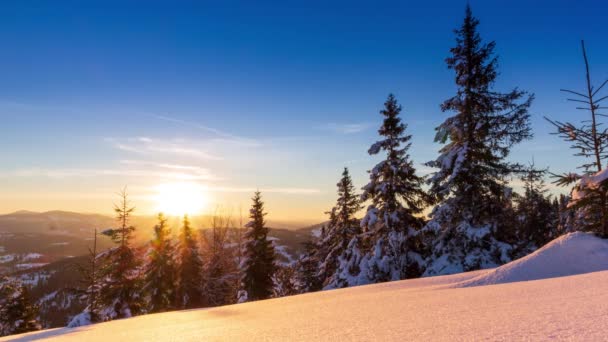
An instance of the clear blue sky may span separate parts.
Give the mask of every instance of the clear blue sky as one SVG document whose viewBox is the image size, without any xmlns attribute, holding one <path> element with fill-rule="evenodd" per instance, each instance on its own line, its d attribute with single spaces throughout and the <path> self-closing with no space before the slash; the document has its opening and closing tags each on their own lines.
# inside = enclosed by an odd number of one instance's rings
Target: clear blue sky
<svg viewBox="0 0 608 342">
<path fill-rule="evenodd" d="M 265 189 L 269 209 L 276 219 L 318 220 L 334 201 L 334 186 L 343 166 L 350 167 L 357 185 L 362 187 L 375 160 L 365 155 L 380 123 L 378 112 L 389 91 L 395 93 L 404 108 L 403 117 L 415 139 L 411 154 L 418 165 L 435 157 L 438 145 L 433 144 L 434 127 L 447 117 L 438 106 L 454 92 L 453 72 L 446 68 L 444 60 L 454 43 L 453 29 L 461 25 L 466 1 L 324 2 L 147 1 L 8 1 L 1 3 L 0 48 L 0 152 L 4 158 L 0 166 L 0 212 L 22 209 L 56 209 L 109 212 L 114 191 L 129 183 L 143 212 L 153 212 L 150 198 L 155 184 L 186 180 L 207 186 L 212 203 L 249 206 L 250 189 Z M 580 115 L 559 88 L 583 89 L 584 78 L 579 39 L 586 39 L 595 84 L 608 77 L 608 52 L 605 1 L 470 1 L 474 14 L 481 20 L 480 31 L 485 40 L 496 40 L 501 72 L 496 89 L 504 91 L 516 86 L 537 94 L 531 111 L 535 139 L 517 147 L 511 159 L 525 162 L 534 158 L 538 166 L 549 166 L 553 172 L 571 171 L 577 164 L 566 145 L 550 134 L 542 115 L 564 120 Z"/>
</svg>

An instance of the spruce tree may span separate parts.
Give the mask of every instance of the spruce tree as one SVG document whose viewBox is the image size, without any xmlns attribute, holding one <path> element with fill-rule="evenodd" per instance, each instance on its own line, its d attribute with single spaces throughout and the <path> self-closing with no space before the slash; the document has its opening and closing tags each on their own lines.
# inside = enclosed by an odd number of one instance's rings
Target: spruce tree
<svg viewBox="0 0 608 342">
<path fill-rule="evenodd" d="M 424 179 L 418 176 L 408 153 L 411 146 L 411 135 L 405 133 L 407 125 L 401 122 L 400 116 L 401 108 L 394 96 L 390 94 L 380 113 L 384 118 L 383 124 L 378 131 L 382 139 L 371 146 L 368 152 L 371 155 L 383 154 L 385 158 L 369 171 L 371 181 L 363 188 L 362 201 L 371 201 L 365 216 L 361 221 L 362 233 L 349 243 L 354 250 L 346 250 L 340 260 L 340 265 L 327 288 L 365 284 L 416 277 L 420 275 L 422 259 L 417 233 L 423 226 L 424 220 L 419 216 L 430 200 L 422 187 Z M 357 204 L 353 203 L 350 216 Z M 355 261 L 360 261 L 359 265 L 351 264 Z"/>
<path fill-rule="evenodd" d="M 582 225 L 578 223 L 577 211 L 569 207 L 570 200 L 570 196 L 560 194 L 559 198 L 555 200 L 557 203 L 553 205 L 557 208 L 557 221 L 555 230 L 553 233 L 552 237 L 555 238 L 567 233 L 573 232 L 577 230 L 577 226 L 578 227 Z"/>
<path fill-rule="evenodd" d="M 536 169 L 532 163 L 521 177 L 524 189 L 523 194 L 515 197 L 517 223 L 514 238 L 514 258 L 524 256 L 547 243 L 553 238 L 554 227 L 557 220 L 557 214 L 556 209 L 547 193 L 544 182 L 545 169 Z"/>
<path fill-rule="evenodd" d="M 431 219 L 424 231 L 433 252 L 427 261 L 426 275 L 447 274 L 495 266 L 508 260 L 508 247 L 498 240 L 510 227 L 508 217 L 511 213 L 510 189 L 506 185 L 507 177 L 522 167 L 505 160 L 513 145 L 531 137 L 528 110 L 534 97 L 517 89 L 504 93 L 492 90 L 498 74 L 497 59 L 493 53 L 495 42 L 483 43 L 477 30 L 479 22 L 472 14 L 471 9 L 467 6 L 463 25 L 455 32 L 457 45 L 451 49 L 452 55 L 446 59 L 448 67 L 456 72 L 457 94 L 443 103 L 441 107 L 442 111 L 455 113 L 438 126 L 435 141 L 444 144 L 437 159 L 426 164 L 439 169 L 430 179 L 430 194 L 439 202 L 430 215 Z"/>
<path fill-rule="evenodd" d="M 85 265 L 78 265 L 78 271 L 82 277 L 81 282 L 82 288 L 78 289 L 69 289 L 69 292 L 77 295 L 81 301 L 86 303 L 85 309 L 79 314 L 73 317 L 67 325 L 71 328 L 101 321 L 99 309 L 102 304 L 101 299 L 99 294 L 101 286 L 101 280 L 99 267 L 100 262 L 97 250 L 97 229 L 95 229 L 93 236 L 93 247 L 88 249 L 89 253 L 88 258 L 88 263 Z"/>
<path fill-rule="evenodd" d="M 329 223 L 324 228 L 322 239 L 318 242 L 324 247 L 316 250 L 319 252 L 315 257 L 320 263 L 319 265 L 318 276 L 322 284 L 328 285 L 338 266 L 338 259 L 347 247 L 351 239 L 361 233 L 360 221 L 354 216 L 358 211 L 362 209 L 360 198 L 356 193 L 351 177 L 347 168 L 344 168 L 341 179 L 337 184 L 338 191 L 338 198 L 336 204 L 328 213 L 330 217 Z"/>
<path fill-rule="evenodd" d="M 29 294 L 28 288 L 22 284 L 14 280 L 9 279 L 6 277 L 0 277 L 0 336 L 23 333 L 42 329 L 37 319 L 38 313 L 38 307 L 32 303 Z"/>
<path fill-rule="evenodd" d="M 265 225 L 265 220 L 264 203 L 262 202 L 261 193 L 257 191 L 252 199 L 253 203 L 249 216 L 251 220 L 246 226 L 248 230 L 246 233 L 245 255 L 243 275 L 241 283 L 241 288 L 239 295 L 239 302 L 248 301 L 252 301 L 270 298 L 273 293 L 273 277 L 276 270 L 274 248 L 272 243 L 268 238 L 268 229 Z"/>
<path fill-rule="evenodd" d="M 298 294 L 299 290 L 298 283 L 298 277 L 296 273 L 296 265 L 285 264 L 287 265 L 277 265 L 273 278 L 274 286 L 273 293 L 273 297 L 276 298 Z"/>
<path fill-rule="evenodd" d="M 319 275 L 319 265 L 320 263 L 318 257 L 318 243 L 310 240 L 303 243 L 304 247 L 304 251 L 298 260 L 296 264 L 297 289 L 299 293 L 305 293 L 318 291 L 322 289 L 323 282 Z"/>
<path fill-rule="evenodd" d="M 162 312 L 171 309 L 174 302 L 174 291 L 176 272 L 174 257 L 174 246 L 170 236 L 170 229 L 167 224 L 167 220 L 163 214 L 159 212 L 158 217 L 158 223 L 154 228 L 154 239 L 150 242 L 150 246 L 146 256 L 144 292 L 148 298 L 148 312 Z"/>
<path fill-rule="evenodd" d="M 117 246 L 109 250 L 102 255 L 103 261 L 103 266 L 100 271 L 102 280 L 100 291 L 100 297 L 103 307 L 103 319 L 113 319 L 129 317 L 140 314 L 143 310 L 143 299 L 141 295 L 142 285 L 140 270 L 140 260 L 130 242 L 136 228 L 129 223 L 135 208 L 131 206 L 125 189 L 120 194 L 120 203 L 114 207 L 119 227 L 103 231 L 102 234 L 110 236 Z"/>
<path fill-rule="evenodd" d="M 184 215 L 177 251 L 177 278 L 176 301 L 176 307 L 184 309 L 203 307 L 205 304 L 202 292 L 203 280 L 202 276 L 203 272 L 203 263 L 196 238 L 194 235 L 190 222 L 187 215 Z"/>
<path fill-rule="evenodd" d="M 608 237 L 608 184 L 607 180 L 608 174 L 602 163 L 608 158 L 608 128 L 603 128 L 599 118 L 607 116 L 600 112 L 608 107 L 603 107 L 599 104 L 608 98 L 598 93 L 607 84 L 608 80 L 604 81 L 597 89 L 592 86 L 588 61 L 585 49 L 584 41 L 581 41 L 583 57 L 585 65 L 586 77 L 586 90 L 582 93 L 564 89 L 561 90 L 575 97 L 567 99 L 585 106 L 576 108 L 588 112 L 589 116 L 578 125 L 546 119 L 557 128 L 555 134 L 559 135 L 562 139 L 571 143 L 571 147 L 577 151 L 575 155 L 587 159 L 579 168 L 583 170 L 583 175 L 568 173 L 557 177 L 556 183 L 563 186 L 577 183 L 574 187 L 569 205 L 570 209 L 575 210 L 580 218 L 576 230 L 592 231 L 603 237 Z"/>
</svg>

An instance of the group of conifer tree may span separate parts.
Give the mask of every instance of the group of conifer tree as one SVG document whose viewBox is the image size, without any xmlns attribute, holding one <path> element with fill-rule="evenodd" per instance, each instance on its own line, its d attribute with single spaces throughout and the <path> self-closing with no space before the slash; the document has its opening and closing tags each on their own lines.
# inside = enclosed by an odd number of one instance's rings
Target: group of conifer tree
<svg viewBox="0 0 608 342">
<path fill-rule="evenodd" d="M 494 87 L 498 74 L 497 58 L 494 53 L 495 43 L 482 41 L 477 29 L 479 23 L 467 5 L 464 22 L 456 32 L 456 44 L 446 61 L 449 68 L 455 71 L 456 94 L 442 103 L 441 110 L 451 114 L 436 130 L 435 142 L 443 144 L 436 159 L 424 164 L 437 170 L 428 177 L 419 176 L 409 155 L 411 137 L 401 116 L 402 108 L 393 95 L 389 95 L 381 112 L 383 122 L 378 132 L 381 139 L 369 148 L 369 155 L 380 155 L 384 158 L 369 171 L 369 182 L 358 195 L 346 167 L 339 182 L 337 203 L 329 213 L 329 222 L 323 227 L 319 238 L 307 243 L 304 254 L 296 265 L 299 284 L 303 292 L 344 287 L 425 276 L 455 273 L 497 266 L 525 255 L 564 233 L 579 230 L 593 232 L 602 237 L 608 237 L 608 173 L 601 166 L 607 157 L 608 131 L 600 128 L 601 101 L 608 98 L 597 94 L 608 81 L 593 89 L 591 84 L 586 53 L 583 46 L 588 90 L 584 93 L 564 90 L 578 97 L 569 100 L 587 104 L 578 108 L 586 112 L 581 125 L 547 120 L 555 126 L 558 134 L 580 152 L 576 155 L 591 159 L 582 166 L 583 174 L 569 173 L 556 177 L 555 183 L 563 186 L 576 182 L 572 195 L 554 197 L 548 194 L 544 181 L 548 170 L 511 162 L 507 158 L 513 146 L 532 137 L 529 109 L 534 96 L 518 89 L 505 93 L 497 92 Z M 517 180 L 524 186 L 521 194 L 513 192 L 508 182 Z M 368 206 L 362 219 L 356 217 L 366 202 Z"/>
<path fill-rule="evenodd" d="M 235 227 L 229 216 L 218 214 L 211 217 L 211 228 L 203 231 L 192 228 L 188 216 L 184 216 L 177 239 L 173 235 L 166 218 L 161 212 L 155 225 L 153 238 L 142 250 L 131 243 L 135 229 L 129 222 L 134 209 L 129 203 L 126 192 L 121 192 L 121 203 L 115 207 L 118 228 L 101 231 L 115 242 L 115 247 L 101 253 L 91 252 L 90 266 L 83 268 L 83 287 L 78 293 L 88 306 L 83 312 L 72 319 L 69 326 L 75 326 L 151 313 L 173 310 L 216 306 L 269 298 L 275 296 L 275 274 L 281 267 L 275 260 L 274 246 L 269 238 L 264 216 L 266 215 L 260 192 L 255 193 L 250 214 L 250 222 L 245 225 L 245 234 Z M 236 241 L 236 247 L 229 246 Z"/>
<path fill-rule="evenodd" d="M 575 184 L 572 195 L 555 197 L 548 194 L 544 182 L 548 170 L 507 161 L 513 146 L 532 137 L 529 111 L 534 96 L 518 89 L 503 93 L 493 89 L 498 75 L 495 43 L 482 41 L 477 29 L 479 23 L 467 5 L 464 22 L 456 32 L 456 45 L 446 63 L 455 72 L 456 94 L 442 103 L 441 109 L 451 115 L 436 129 L 436 142 L 443 144 L 436 159 L 424 164 L 437 170 L 428 177 L 419 175 L 409 154 L 412 139 L 402 118 L 402 109 L 394 95 L 389 95 L 380 113 L 383 119 L 379 130 L 380 140 L 370 146 L 368 153 L 383 159 L 369 171 L 369 181 L 359 195 L 346 167 L 337 185 L 338 199 L 318 237 L 306 243 L 299 259 L 291 266 L 279 265 L 266 226 L 264 204 L 259 192 L 255 193 L 244 235 L 226 217 L 214 216 L 210 231 L 204 234 L 192 227 L 187 216 L 183 220 L 176 240 L 164 216 L 159 214 L 153 238 L 142 254 L 131 242 L 135 229 L 129 222 L 133 211 L 125 192 L 115 209 L 119 227 L 101 232 L 115 241 L 115 247 L 101 253 L 91 249 L 90 265 L 83 269 L 83 285 L 79 293 L 87 302 L 86 310 L 72 320 L 72 326 L 152 312 L 222 305 L 314 291 L 494 267 L 527 254 L 562 234 L 576 230 L 589 231 L 608 238 L 608 174 L 602 164 L 608 156 L 608 130 L 601 127 L 601 102 L 608 98 L 598 94 L 607 82 L 596 88 L 591 85 L 587 57 L 583 46 L 587 84 L 586 92 L 565 91 L 577 97 L 570 100 L 584 104 L 585 117 L 579 125 L 546 119 L 556 127 L 556 134 L 572 144 L 578 155 L 590 160 L 581 166 L 583 172 L 554 175 L 558 185 Z M 13 333 L 36 329 L 35 307 L 27 301 L 27 288 L 5 281 L 1 288 L 0 317 L 11 322 L 0 322 L 0 327 L 11 327 Z M 523 186 L 522 194 L 514 193 L 508 183 L 518 179 Z M 365 213 L 360 220 L 358 216 L 366 204 Z M 236 248 L 227 248 L 236 242 Z"/>
</svg>

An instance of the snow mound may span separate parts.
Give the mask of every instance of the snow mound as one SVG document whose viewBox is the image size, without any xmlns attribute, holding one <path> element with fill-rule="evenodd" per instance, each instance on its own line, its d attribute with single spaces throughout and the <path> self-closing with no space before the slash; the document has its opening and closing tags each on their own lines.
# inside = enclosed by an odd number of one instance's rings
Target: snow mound
<svg viewBox="0 0 608 342">
<path fill-rule="evenodd" d="M 589 233 L 575 232 L 557 238 L 533 253 L 529 255 L 499 267 L 487 271 L 476 277 L 453 285 L 452 287 L 466 287 L 507 283 L 568 276 L 594 272 L 608 270 L 608 240 L 601 239 Z"/>
</svg>

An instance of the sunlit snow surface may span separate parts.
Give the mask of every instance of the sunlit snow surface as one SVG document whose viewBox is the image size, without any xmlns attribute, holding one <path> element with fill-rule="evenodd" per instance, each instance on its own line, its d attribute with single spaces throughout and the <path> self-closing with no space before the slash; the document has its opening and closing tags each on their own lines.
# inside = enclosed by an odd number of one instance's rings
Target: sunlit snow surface
<svg viewBox="0 0 608 342">
<path fill-rule="evenodd" d="M 22 341 L 43 338 L 77 341 L 335 341 L 398 341 L 415 340 L 424 341 L 443 340 L 447 341 L 496 340 L 559 340 L 608 341 L 608 254 L 608 242 L 583 233 L 573 233 L 558 239 L 530 256 L 496 269 L 439 277 L 426 278 L 308 294 L 271 300 L 215 308 L 150 315 L 72 329 L 64 328 L 33 333 L 7 338 Z"/>
</svg>

